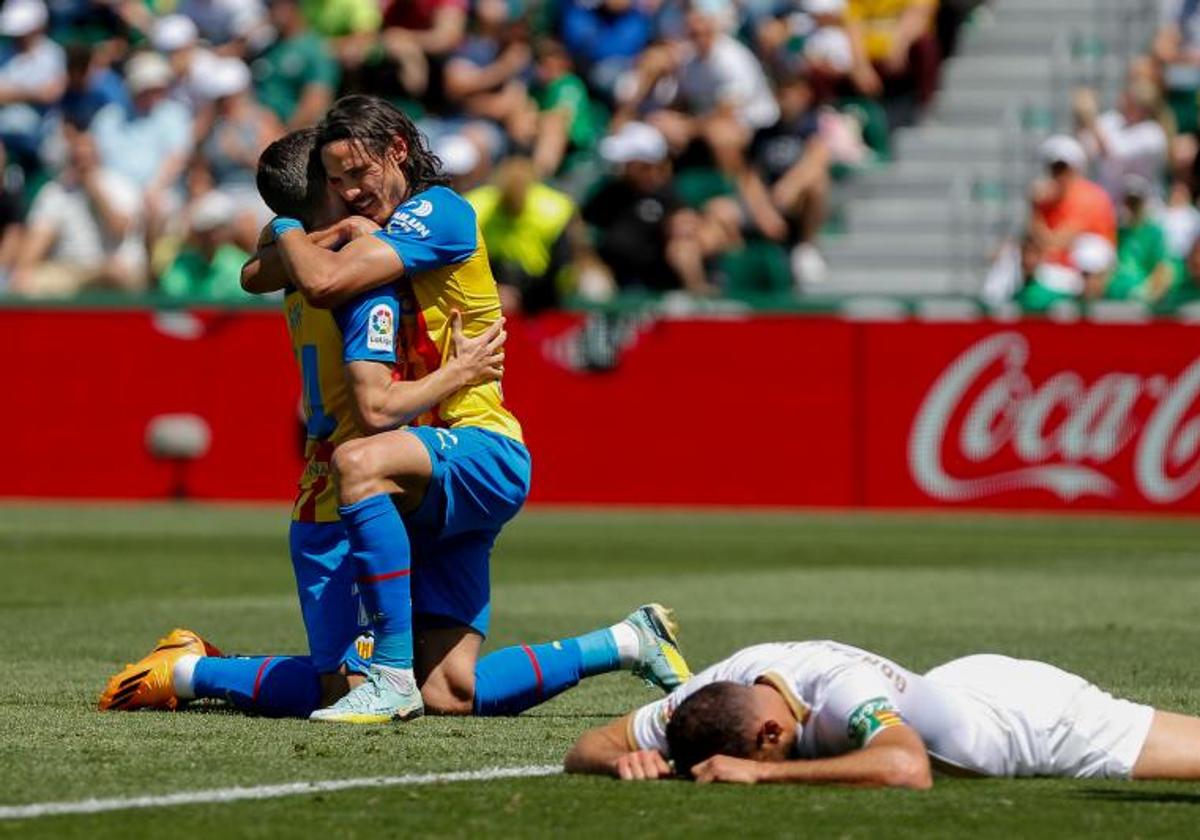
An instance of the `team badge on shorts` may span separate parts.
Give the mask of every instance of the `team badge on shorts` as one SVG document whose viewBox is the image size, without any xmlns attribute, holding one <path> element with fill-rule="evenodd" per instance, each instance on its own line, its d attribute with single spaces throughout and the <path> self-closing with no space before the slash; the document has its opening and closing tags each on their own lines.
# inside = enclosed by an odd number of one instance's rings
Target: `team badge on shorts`
<svg viewBox="0 0 1200 840">
<path fill-rule="evenodd" d="M 905 723 L 903 719 L 887 697 L 878 697 L 864 703 L 857 707 L 850 716 L 846 735 L 856 748 L 863 748 L 878 731 Z"/>
<path fill-rule="evenodd" d="M 369 350 L 376 351 L 388 352 L 394 349 L 395 337 L 395 324 L 393 311 L 388 304 L 378 304 L 370 310 L 368 322 L 367 346 Z"/>
</svg>

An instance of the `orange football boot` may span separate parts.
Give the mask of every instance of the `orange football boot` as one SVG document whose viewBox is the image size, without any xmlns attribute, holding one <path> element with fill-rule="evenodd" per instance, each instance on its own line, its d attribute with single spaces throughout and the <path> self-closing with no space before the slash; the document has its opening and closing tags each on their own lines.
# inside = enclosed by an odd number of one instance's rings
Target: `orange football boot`
<svg viewBox="0 0 1200 840">
<path fill-rule="evenodd" d="M 160 640 L 154 649 L 137 663 L 129 665 L 109 679 L 99 699 L 99 710 L 132 710 L 144 708 L 174 710 L 181 704 L 174 690 L 172 673 L 175 664 L 183 655 L 222 656 L 220 651 L 193 631 L 177 628 Z"/>
</svg>

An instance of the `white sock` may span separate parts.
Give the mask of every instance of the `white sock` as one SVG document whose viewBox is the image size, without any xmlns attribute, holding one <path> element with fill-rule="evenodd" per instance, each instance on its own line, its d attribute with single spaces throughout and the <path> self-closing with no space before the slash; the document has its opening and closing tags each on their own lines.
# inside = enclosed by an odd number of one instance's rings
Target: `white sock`
<svg viewBox="0 0 1200 840">
<path fill-rule="evenodd" d="M 182 700 L 189 700 L 195 698 L 193 679 L 195 667 L 201 656 L 193 654 L 185 654 L 179 658 L 173 666 L 172 675 L 172 683 L 176 696 Z"/>
<path fill-rule="evenodd" d="M 373 666 L 393 687 L 402 692 L 408 692 L 412 690 L 415 685 L 415 676 L 412 668 L 402 668 L 391 666 L 377 665 Z"/>
<path fill-rule="evenodd" d="M 609 628 L 613 635 L 618 649 L 622 668 L 630 668 L 638 661 L 640 649 L 640 637 L 637 631 L 629 623 L 622 621 Z"/>
</svg>

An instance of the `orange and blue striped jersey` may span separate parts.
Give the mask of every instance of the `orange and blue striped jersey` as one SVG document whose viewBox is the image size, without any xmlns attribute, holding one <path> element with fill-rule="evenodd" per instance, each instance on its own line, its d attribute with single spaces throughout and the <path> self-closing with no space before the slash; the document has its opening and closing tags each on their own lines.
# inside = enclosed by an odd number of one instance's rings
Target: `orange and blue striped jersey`
<svg viewBox="0 0 1200 840">
<path fill-rule="evenodd" d="M 394 288 L 390 286 L 368 292 L 333 310 L 320 309 L 310 305 L 298 291 L 288 289 L 284 302 L 287 325 L 302 382 L 302 408 L 306 431 L 305 456 L 306 461 L 293 511 L 293 521 L 333 523 L 339 519 L 337 496 L 331 473 L 330 461 L 336 445 L 360 435 L 345 370 L 347 362 L 368 360 L 395 365 L 399 302 Z"/>
<path fill-rule="evenodd" d="M 447 187 L 437 186 L 416 194 L 396 208 L 385 228 L 374 235 L 394 248 L 405 267 L 404 275 L 396 284 L 401 303 L 401 325 L 398 344 L 399 362 L 404 380 L 416 380 L 437 369 L 452 353 L 451 312 L 456 309 L 462 313 L 465 335 L 476 336 L 501 317 L 501 304 L 473 207 L 462 197 Z M 463 388 L 412 425 L 467 426 L 488 429 L 523 443 L 521 425 L 505 406 L 499 382 Z"/>
</svg>

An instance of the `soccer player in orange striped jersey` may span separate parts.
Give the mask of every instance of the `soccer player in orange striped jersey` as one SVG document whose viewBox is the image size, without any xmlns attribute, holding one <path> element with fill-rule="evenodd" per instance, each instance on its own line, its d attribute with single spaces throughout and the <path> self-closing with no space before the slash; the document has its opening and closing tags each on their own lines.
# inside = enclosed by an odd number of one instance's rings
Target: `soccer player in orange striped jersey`
<svg viewBox="0 0 1200 840">
<path fill-rule="evenodd" d="M 490 618 L 490 552 L 500 529 L 525 503 L 532 466 L 519 423 L 505 405 L 499 382 L 464 389 L 440 403 L 423 424 L 388 430 L 338 446 L 332 459 L 339 499 L 375 634 L 375 651 L 367 681 L 329 709 L 316 711 L 315 720 L 373 722 L 418 715 L 421 701 L 437 713 L 500 714 L 517 712 L 593 673 L 630 666 L 664 687 L 687 676 L 664 610 L 649 606 L 611 628 L 559 643 L 499 652 L 479 661 L 479 653 Z M 274 220 L 275 247 L 290 281 L 312 304 L 336 306 L 368 290 L 395 285 L 403 302 L 402 348 L 409 377 L 435 371 L 448 359 L 450 310 L 461 310 L 467 335 L 477 333 L 500 318 L 500 300 L 472 207 L 448 187 L 424 141 L 409 119 L 383 100 L 353 95 L 337 102 L 318 129 L 319 156 L 329 185 L 353 211 L 380 226 L 332 252 L 311 241 L 291 219 Z M 383 384 L 381 372 L 353 383 L 365 395 Z M 395 597 L 398 581 L 410 578 L 411 601 Z M 414 614 L 419 630 L 415 651 L 411 640 Z"/>
</svg>

